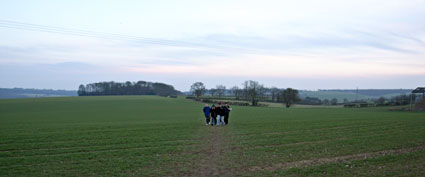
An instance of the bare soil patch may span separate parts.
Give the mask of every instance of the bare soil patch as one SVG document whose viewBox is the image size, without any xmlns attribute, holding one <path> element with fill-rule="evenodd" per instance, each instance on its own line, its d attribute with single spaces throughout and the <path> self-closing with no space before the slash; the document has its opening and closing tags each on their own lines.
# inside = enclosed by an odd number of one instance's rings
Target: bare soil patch
<svg viewBox="0 0 425 177">
<path fill-rule="evenodd" d="M 201 146 L 196 151 L 187 152 L 191 155 L 195 155 L 197 160 L 189 170 L 187 174 L 180 174 L 177 176 L 226 176 L 229 172 L 225 164 L 223 164 L 226 151 L 228 145 L 229 145 L 228 140 L 229 138 L 225 136 L 226 128 L 228 127 L 221 127 L 201 126 L 199 133 L 204 135 L 199 137 L 201 138 L 197 140 L 201 142 Z"/>
</svg>

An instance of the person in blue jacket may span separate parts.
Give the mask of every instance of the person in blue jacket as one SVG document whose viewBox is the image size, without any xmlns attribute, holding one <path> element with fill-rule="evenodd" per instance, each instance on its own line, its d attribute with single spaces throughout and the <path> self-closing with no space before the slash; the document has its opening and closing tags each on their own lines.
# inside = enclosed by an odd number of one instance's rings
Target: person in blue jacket
<svg viewBox="0 0 425 177">
<path fill-rule="evenodd" d="M 205 105 L 203 109 L 204 114 L 206 121 L 206 125 L 209 125 L 210 119 L 210 115 L 211 111 L 210 113 L 211 110 L 208 104 L 205 104 Z"/>
</svg>

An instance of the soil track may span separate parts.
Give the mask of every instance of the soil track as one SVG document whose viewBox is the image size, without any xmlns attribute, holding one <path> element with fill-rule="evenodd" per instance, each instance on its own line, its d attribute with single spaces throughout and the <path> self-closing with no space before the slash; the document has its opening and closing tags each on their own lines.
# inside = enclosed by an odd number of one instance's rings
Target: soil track
<svg viewBox="0 0 425 177">
<path fill-rule="evenodd" d="M 224 150 L 227 142 L 227 138 L 224 134 L 226 127 L 202 127 L 209 130 L 206 130 L 207 136 L 203 140 L 203 145 L 199 152 L 200 160 L 197 165 L 198 167 L 193 169 L 193 173 L 189 176 L 224 176 L 221 174 L 225 173 L 225 168 L 222 160 L 225 154 Z"/>
</svg>

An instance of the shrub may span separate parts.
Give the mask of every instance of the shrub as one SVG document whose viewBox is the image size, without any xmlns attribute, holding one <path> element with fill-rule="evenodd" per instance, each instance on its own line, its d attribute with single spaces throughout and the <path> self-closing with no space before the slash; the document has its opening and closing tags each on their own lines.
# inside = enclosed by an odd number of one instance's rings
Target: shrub
<svg viewBox="0 0 425 177">
<path fill-rule="evenodd" d="M 359 104 L 359 107 L 366 107 L 370 106 L 366 103 L 363 103 Z"/>
<path fill-rule="evenodd" d="M 357 105 L 355 104 L 345 104 L 344 107 L 350 108 L 357 107 Z"/>
<path fill-rule="evenodd" d="M 214 103 L 214 101 L 210 99 L 202 99 L 202 102 L 207 103 Z"/>
</svg>

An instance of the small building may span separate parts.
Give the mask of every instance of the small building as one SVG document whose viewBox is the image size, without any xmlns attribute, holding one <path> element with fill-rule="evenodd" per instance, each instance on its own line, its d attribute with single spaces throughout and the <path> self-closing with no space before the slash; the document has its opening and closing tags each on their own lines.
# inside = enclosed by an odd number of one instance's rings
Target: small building
<svg viewBox="0 0 425 177">
<path fill-rule="evenodd" d="M 418 93 L 422 93 L 422 97 L 424 97 L 425 93 L 425 87 L 418 87 L 411 92 L 415 94 Z"/>
</svg>

